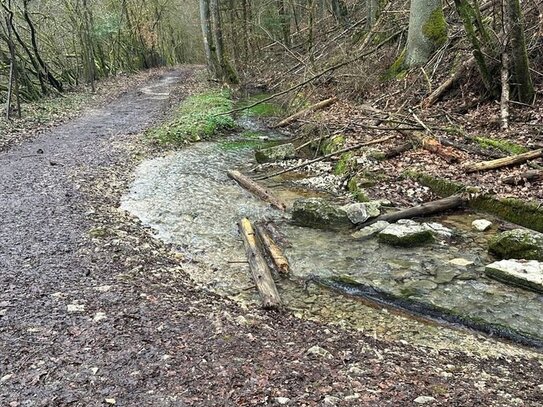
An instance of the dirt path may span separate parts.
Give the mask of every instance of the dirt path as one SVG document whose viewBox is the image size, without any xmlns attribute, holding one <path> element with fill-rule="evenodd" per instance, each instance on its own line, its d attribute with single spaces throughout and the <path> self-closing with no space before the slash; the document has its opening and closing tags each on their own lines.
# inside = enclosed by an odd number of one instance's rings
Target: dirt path
<svg viewBox="0 0 543 407">
<path fill-rule="evenodd" d="M 456 352 L 437 351 L 384 342 L 363 335 L 292 318 L 285 314 L 269 314 L 255 310 L 247 310 L 191 286 L 178 262 L 164 245 L 150 237 L 137 222 L 116 209 L 141 149 L 137 134 L 162 115 L 169 105 L 169 93 L 176 88 L 188 92 L 187 83 L 194 80 L 194 70 L 187 68 L 167 74 L 107 105 L 0 155 L 0 406 L 105 406 L 213 406 L 290 405 L 409 406 L 420 396 L 434 397 L 427 405 L 474 406 L 539 406 L 543 398 L 541 385 L 542 365 L 537 359 L 483 359 Z"/>
</svg>

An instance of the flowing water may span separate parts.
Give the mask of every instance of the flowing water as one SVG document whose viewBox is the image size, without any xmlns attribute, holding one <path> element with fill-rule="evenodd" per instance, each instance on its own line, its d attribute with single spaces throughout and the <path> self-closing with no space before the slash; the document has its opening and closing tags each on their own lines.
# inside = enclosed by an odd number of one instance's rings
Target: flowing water
<svg viewBox="0 0 543 407">
<path fill-rule="evenodd" d="M 202 142 L 164 156 L 145 161 L 138 167 L 133 184 L 122 202 L 122 208 L 136 216 L 161 239 L 171 244 L 191 261 L 187 268 L 196 282 L 210 289 L 252 305 L 258 301 L 246 262 L 243 246 L 237 231 L 237 221 L 244 216 L 252 220 L 274 220 L 288 243 L 285 252 L 290 261 L 293 277 L 279 281 L 278 286 L 285 306 L 299 317 L 323 320 L 367 331 L 387 338 L 413 341 L 435 347 L 470 349 L 474 351 L 497 352 L 490 339 L 477 340 L 470 334 L 461 330 L 444 328 L 399 314 L 387 306 L 397 300 L 422 306 L 422 311 L 441 310 L 457 320 L 493 326 L 539 339 L 543 339 L 543 325 L 539 322 L 543 311 L 543 296 L 486 279 L 483 275 L 484 265 L 491 261 L 484 248 L 489 234 L 474 233 L 469 229 L 476 214 L 464 214 L 441 217 L 437 220 L 457 232 L 452 240 L 417 248 L 394 248 L 372 240 L 357 242 L 348 234 L 299 227 L 289 224 L 288 216 L 255 198 L 225 176 L 228 169 L 247 171 L 255 164 L 252 158 L 254 145 L 260 141 L 233 136 L 218 142 Z M 267 185 L 279 196 L 290 204 L 298 197 L 317 194 L 286 182 L 271 182 Z M 363 294 L 368 288 L 381 294 L 377 301 Z M 500 352 L 517 353 L 516 347 L 503 345 Z M 332 291 L 319 284 L 310 284 L 315 279 L 340 291 Z M 454 260 L 459 258 L 469 261 L 471 265 L 457 265 Z M 365 296 L 364 302 L 352 296 Z"/>
</svg>

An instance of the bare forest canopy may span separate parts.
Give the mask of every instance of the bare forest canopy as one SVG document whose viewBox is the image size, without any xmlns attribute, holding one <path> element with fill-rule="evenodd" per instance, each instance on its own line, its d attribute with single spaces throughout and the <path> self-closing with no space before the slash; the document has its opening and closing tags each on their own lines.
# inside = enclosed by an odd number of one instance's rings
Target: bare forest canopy
<svg viewBox="0 0 543 407">
<path fill-rule="evenodd" d="M 309 83 L 334 86 L 335 90 L 356 98 L 362 98 L 365 91 L 387 82 L 409 78 L 403 93 L 406 105 L 432 105 L 460 82 L 471 80 L 471 89 L 484 98 L 530 105 L 535 99 L 537 85 L 542 82 L 543 60 L 543 1 L 537 0 L 327 0 L 0 0 L 2 15 L 0 22 L 0 101 L 11 101 L 9 110 L 19 110 L 15 104 L 17 92 L 23 101 L 34 100 L 44 95 L 58 93 L 83 83 L 93 85 L 95 80 L 110 75 L 163 65 L 206 61 L 210 75 L 217 81 L 235 83 L 245 78 L 271 85 L 273 90 L 296 90 Z M 503 119 L 506 125 L 508 111 L 504 108 Z"/>
<path fill-rule="evenodd" d="M 0 0 L 0 100 L 5 103 L 9 92 L 19 92 L 23 102 L 37 99 L 45 95 L 58 93 L 84 83 L 93 85 L 96 79 L 158 66 L 202 61 L 202 45 L 197 2 L 185 0 Z"/>
</svg>

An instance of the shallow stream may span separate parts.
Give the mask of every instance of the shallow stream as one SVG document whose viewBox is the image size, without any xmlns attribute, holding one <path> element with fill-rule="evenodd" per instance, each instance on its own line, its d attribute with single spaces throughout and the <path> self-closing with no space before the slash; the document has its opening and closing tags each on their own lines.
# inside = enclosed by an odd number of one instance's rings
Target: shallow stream
<svg viewBox="0 0 543 407">
<path fill-rule="evenodd" d="M 348 234 L 299 227 L 289 224 L 288 215 L 271 208 L 227 178 L 226 171 L 232 169 L 247 171 L 254 166 L 253 149 L 260 141 L 234 136 L 220 141 L 196 143 L 182 150 L 143 162 L 137 169 L 134 182 L 122 202 L 122 208 L 136 216 L 162 240 L 172 244 L 190 260 L 188 270 L 196 282 L 220 293 L 250 304 L 258 301 L 237 229 L 237 221 L 244 216 L 252 220 L 274 220 L 288 243 L 285 252 L 291 264 L 293 278 L 280 280 L 278 284 L 283 302 L 296 316 L 322 320 L 364 330 L 381 337 L 420 343 L 437 348 L 457 348 L 487 353 L 515 353 L 521 350 L 506 344 L 498 351 L 489 338 L 476 340 L 471 334 L 462 330 L 445 328 L 410 317 L 410 313 L 397 312 L 383 304 L 353 297 L 361 293 L 357 286 L 372 287 L 391 296 L 446 311 L 451 315 L 525 334 L 543 340 L 543 296 L 487 279 L 483 275 L 484 265 L 492 261 L 487 254 L 485 244 L 492 232 L 483 233 L 471 231 L 471 221 L 480 217 L 471 213 L 445 216 L 433 219 L 456 231 L 452 239 L 417 248 L 394 248 L 373 240 L 358 242 Z M 317 194 L 286 181 L 274 180 L 267 184 L 275 193 L 290 204 L 298 197 Z M 336 290 L 332 291 L 320 284 L 312 284 L 313 277 L 333 285 Z M 463 259 L 467 266 L 454 259 Z"/>
</svg>

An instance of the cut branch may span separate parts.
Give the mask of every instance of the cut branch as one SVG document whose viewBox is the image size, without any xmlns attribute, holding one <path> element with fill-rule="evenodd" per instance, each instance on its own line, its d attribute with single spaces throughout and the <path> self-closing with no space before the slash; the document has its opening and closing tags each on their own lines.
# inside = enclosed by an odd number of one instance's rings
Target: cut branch
<svg viewBox="0 0 543 407">
<path fill-rule="evenodd" d="M 514 185 L 522 184 L 528 182 L 532 182 L 543 181 L 543 170 L 531 170 L 515 175 L 506 177 L 502 179 L 502 182 L 507 184 Z"/>
<path fill-rule="evenodd" d="M 475 58 L 473 57 L 466 61 L 461 64 L 453 75 L 452 75 L 437 88 L 423 101 L 422 106 L 426 108 L 430 107 L 438 101 L 454 86 L 456 82 L 466 74 L 475 64 Z"/>
<path fill-rule="evenodd" d="M 245 249 L 252 275 L 260 296 L 263 308 L 268 309 L 278 309 L 281 305 L 281 300 L 269 268 L 262 254 L 259 250 L 256 241 L 254 230 L 251 223 L 248 218 L 242 218 L 238 224 L 239 230 L 244 242 Z"/>
<path fill-rule="evenodd" d="M 401 219 L 406 219 L 434 214 L 457 208 L 468 202 L 468 197 L 464 194 L 457 194 L 446 198 L 425 203 L 421 205 L 388 214 L 382 215 L 360 225 L 359 229 L 379 221 L 395 222 Z"/>
<path fill-rule="evenodd" d="M 240 173 L 239 171 L 229 170 L 227 172 L 228 176 L 237 182 L 241 186 L 259 198 L 269 203 L 273 206 L 280 210 L 284 211 L 286 208 L 286 204 L 272 194 L 267 190 L 258 184 L 256 182 Z"/>
<path fill-rule="evenodd" d="M 275 125 L 274 127 L 277 128 L 286 126 L 299 119 L 305 116 L 309 113 L 314 112 L 318 110 L 323 109 L 333 104 L 338 100 L 336 96 L 328 99 L 321 101 L 302 110 L 286 118 Z"/>
<path fill-rule="evenodd" d="M 539 149 L 512 156 L 502 158 L 494 160 L 470 164 L 466 165 L 464 168 L 467 173 L 496 169 L 508 166 L 518 165 L 530 160 L 532 160 L 543 156 L 543 149 Z"/>
</svg>

